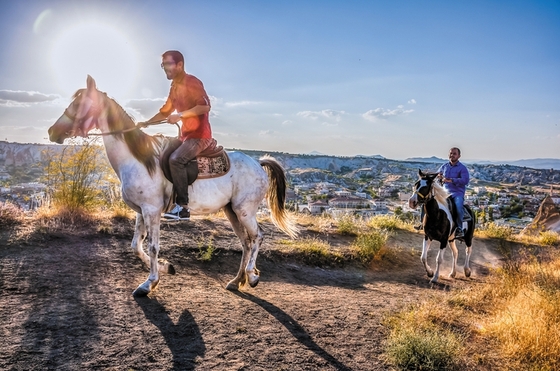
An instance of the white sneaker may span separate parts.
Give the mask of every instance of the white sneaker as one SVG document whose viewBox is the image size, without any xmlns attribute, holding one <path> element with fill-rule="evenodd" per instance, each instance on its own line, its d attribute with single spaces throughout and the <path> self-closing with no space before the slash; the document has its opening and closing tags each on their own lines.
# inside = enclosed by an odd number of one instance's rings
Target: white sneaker
<svg viewBox="0 0 560 371">
<path fill-rule="evenodd" d="M 169 212 L 164 214 L 164 218 L 168 219 L 179 220 L 190 220 L 190 213 L 189 209 L 183 207 L 177 204 L 176 204 L 174 208 Z"/>
</svg>

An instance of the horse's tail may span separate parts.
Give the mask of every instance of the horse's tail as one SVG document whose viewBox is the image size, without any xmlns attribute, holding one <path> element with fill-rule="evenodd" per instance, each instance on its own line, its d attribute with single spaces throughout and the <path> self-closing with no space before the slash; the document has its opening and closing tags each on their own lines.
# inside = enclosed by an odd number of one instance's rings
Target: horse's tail
<svg viewBox="0 0 560 371">
<path fill-rule="evenodd" d="M 283 168 L 275 159 L 269 156 L 265 156 L 259 159 L 260 165 L 264 168 L 268 175 L 270 183 L 266 196 L 271 212 L 271 218 L 273 223 L 280 229 L 291 237 L 293 238 L 297 237 L 299 230 L 292 216 L 289 215 L 285 207 L 286 179 Z"/>
</svg>

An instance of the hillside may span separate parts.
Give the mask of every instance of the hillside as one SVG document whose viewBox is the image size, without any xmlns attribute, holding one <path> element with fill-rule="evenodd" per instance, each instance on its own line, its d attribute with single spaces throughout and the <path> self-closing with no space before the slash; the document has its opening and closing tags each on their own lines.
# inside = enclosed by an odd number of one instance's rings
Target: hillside
<svg viewBox="0 0 560 371">
<path fill-rule="evenodd" d="M 433 162 L 422 159 L 401 161 L 388 159 L 378 156 L 368 157 L 364 156 L 346 157 L 322 155 L 302 155 L 279 152 L 271 152 L 251 150 L 243 150 L 243 152 L 257 159 L 266 154 L 273 156 L 280 161 L 289 174 L 297 174 L 303 170 L 316 172 L 309 179 L 322 180 L 329 180 L 334 176 L 349 175 L 353 178 L 364 176 L 378 177 L 380 175 L 391 175 L 404 176 L 407 180 L 416 179 L 416 175 L 419 169 L 436 171 L 441 163 L 436 157 Z M 534 186 L 560 183 L 560 170 L 548 169 L 536 169 L 511 165 L 477 164 L 467 164 L 473 179 L 473 185 L 477 182 L 492 182 Z M 45 151 L 61 151 L 64 146 L 54 145 L 9 143 L 4 141 L 0 141 L 0 166 L 28 166 L 35 165 L 43 159 Z"/>
</svg>

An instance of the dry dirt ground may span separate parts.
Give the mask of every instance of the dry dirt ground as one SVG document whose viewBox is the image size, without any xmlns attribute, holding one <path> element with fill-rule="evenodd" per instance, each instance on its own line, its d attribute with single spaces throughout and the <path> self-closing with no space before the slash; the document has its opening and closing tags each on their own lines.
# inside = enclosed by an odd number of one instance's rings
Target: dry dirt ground
<svg viewBox="0 0 560 371">
<path fill-rule="evenodd" d="M 460 259 L 457 279 L 447 279 L 448 263 L 442 268 L 441 284 L 431 286 L 419 259 L 422 236 L 417 233 L 399 231 L 389 241 L 389 252 L 383 261 L 365 267 L 350 263 L 333 267 L 316 267 L 304 264 L 299 255 L 279 251 L 277 240 L 286 239 L 272 224 L 262 223 L 266 236 L 257 261 L 262 279 L 256 288 L 247 287 L 237 293 L 223 289 L 237 271 L 241 257 L 240 244 L 225 219 L 215 218 L 162 224 L 160 255 L 174 264 L 177 274 L 162 276 L 158 289 L 147 298 L 133 298 L 132 291 L 147 278 L 148 270 L 133 254 L 130 245 L 133 229 L 133 221 L 119 221 L 108 227 L 91 226 L 47 231 L 21 232 L 25 227 L 0 231 L 0 370 L 385 370 L 391 368 L 383 361 L 383 343 L 388 331 L 383 322 L 384 316 L 423 300 L 427 295 L 441 295 L 462 285 L 475 285 L 483 280 L 490 267 L 500 265 L 500 258 L 489 242 L 475 240 L 472 262 L 473 274 L 469 280 L 463 276 L 464 245 L 459 245 Z M 341 249 L 347 248 L 352 238 L 308 232 L 303 233 L 325 240 Z M 212 235 L 216 252 L 209 263 L 198 259 L 199 243 L 207 243 Z M 436 250 L 429 256 L 433 267 Z M 448 262 L 451 255 L 448 250 L 444 258 Z"/>
</svg>

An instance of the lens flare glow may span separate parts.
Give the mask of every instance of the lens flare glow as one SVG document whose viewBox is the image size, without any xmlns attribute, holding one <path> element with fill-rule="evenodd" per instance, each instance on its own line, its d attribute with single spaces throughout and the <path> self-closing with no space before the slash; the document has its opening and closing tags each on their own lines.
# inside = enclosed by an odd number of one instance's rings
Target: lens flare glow
<svg viewBox="0 0 560 371">
<path fill-rule="evenodd" d="M 131 89 L 138 70 L 135 48 L 129 39 L 118 29 L 110 25 L 97 22 L 92 22 L 74 25 L 68 28 L 55 39 L 50 60 L 52 70 L 61 89 L 68 95 L 85 86 L 86 76 L 90 75 L 97 81 L 97 85 L 100 90 L 108 92 L 112 97 L 124 99 Z"/>
</svg>

